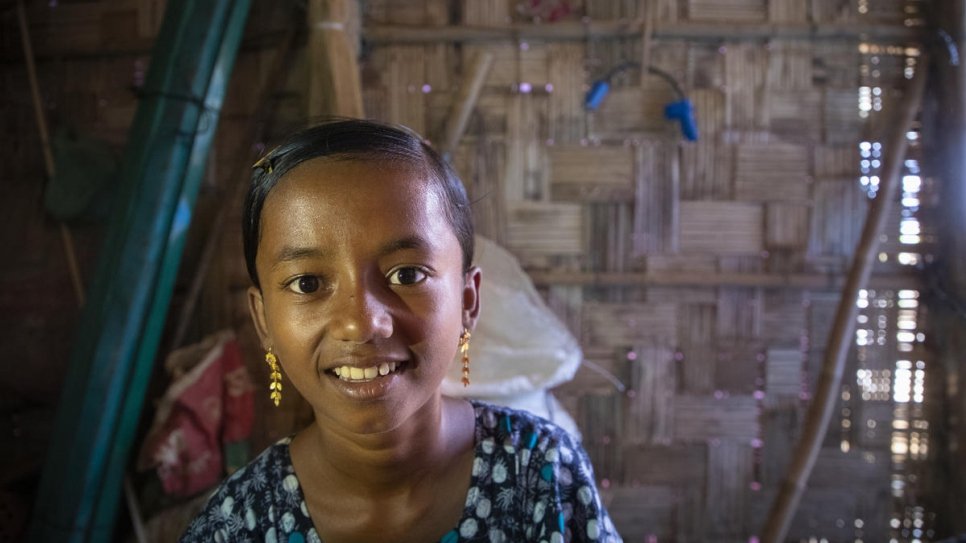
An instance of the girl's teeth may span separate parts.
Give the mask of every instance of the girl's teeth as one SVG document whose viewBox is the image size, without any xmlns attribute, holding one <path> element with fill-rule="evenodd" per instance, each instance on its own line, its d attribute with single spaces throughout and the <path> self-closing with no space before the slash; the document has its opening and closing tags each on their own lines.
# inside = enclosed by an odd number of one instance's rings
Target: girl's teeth
<svg viewBox="0 0 966 543">
<path fill-rule="evenodd" d="M 383 363 L 377 366 L 362 368 L 347 366 L 335 367 L 333 371 L 337 377 L 347 381 L 366 381 L 371 380 L 379 376 L 384 376 L 396 370 L 398 364 L 394 362 L 389 363 Z"/>
</svg>

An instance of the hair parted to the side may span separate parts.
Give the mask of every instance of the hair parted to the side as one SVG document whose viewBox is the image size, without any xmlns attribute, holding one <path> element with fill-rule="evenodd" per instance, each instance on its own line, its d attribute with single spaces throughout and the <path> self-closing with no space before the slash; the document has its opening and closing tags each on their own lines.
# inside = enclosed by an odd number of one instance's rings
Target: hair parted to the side
<svg viewBox="0 0 966 543">
<path fill-rule="evenodd" d="M 414 132 L 405 127 L 369 120 L 339 118 L 326 121 L 293 134 L 255 163 L 243 211 L 243 245 L 248 273 L 254 285 L 260 289 L 260 283 L 255 264 L 261 229 L 261 212 L 268 194 L 287 173 L 300 164 L 312 159 L 323 157 L 341 160 L 376 160 L 397 161 L 424 169 L 439 189 L 444 200 L 446 217 L 461 247 L 464 271 L 470 269 L 474 248 L 474 230 L 470 205 L 464 186 L 456 173 L 429 144 Z"/>
</svg>

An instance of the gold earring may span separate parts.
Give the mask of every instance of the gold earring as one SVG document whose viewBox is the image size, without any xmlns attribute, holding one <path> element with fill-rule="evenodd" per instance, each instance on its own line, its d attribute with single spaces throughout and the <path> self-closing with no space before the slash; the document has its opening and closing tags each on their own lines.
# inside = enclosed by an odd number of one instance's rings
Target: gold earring
<svg viewBox="0 0 966 543">
<path fill-rule="evenodd" d="M 265 360 L 270 368 L 270 384 L 269 388 L 270 392 L 270 398 L 276 407 L 280 405 L 281 393 L 282 389 L 281 374 L 276 355 L 272 351 L 270 347 L 265 354 Z"/>
<path fill-rule="evenodd" d="M 470 382 L 469 376 L 470 370 L 469 366 L 470 362 L 470 358 L 468 353 L 471 334 L 468 329 L 464 328 L 460 336 L 458 343 L 462 359 L 462 383 L 464 387 L 468 386 Z"/>
</svg>

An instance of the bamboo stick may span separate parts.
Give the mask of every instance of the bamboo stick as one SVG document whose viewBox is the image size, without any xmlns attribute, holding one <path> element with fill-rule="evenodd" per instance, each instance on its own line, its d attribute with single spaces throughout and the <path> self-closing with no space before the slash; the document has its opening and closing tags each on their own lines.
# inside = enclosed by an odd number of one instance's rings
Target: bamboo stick
<svg viewBox="0 0 966 543">
<path fill-rule="evenodd" d="M 553 272 L 533 270 L 528 273 L 537 285 L 619 286 L 717 287 L 732 286 L 739 287 L 790 288 L 822 291 L 839 291 L 846 282 L 840 274 L 810 274 L 806 273 L 794 274 L 689 271 L 676 271 L 672 270 L 634 273 L 613 273 Z M 922 287 L 922 283 L 917 275 L 908 274 L 874 275 L 868 282 L 871 287 L 894 289 L 917 289 Z"/>
<path fill-rule="evenodd" d="M 357 36 L 355 23 L 358 18 L 357 3 L 350 0 L 311 0 L 308 4 L 309 37 L 308 41 L 309 81 L 308 113 L 310 121 L 325 115 L 336 115 L 359 118 L 364 117 L 361 84 L 355 44 Z"/>
<path fill-rule="evenodd" d="M 52 180 L 55 174 L 55 164 L 50 142 L 46 117 L 40 94 L 35 62 L 23 0 L 17 0 L 17 14 L 25 60 L 35 113 L 35 118 L 41 140 L 41 144 L 48 181 Z M 59 222 L 59 229 L 73 289 L 79 306 L 83 306 L 85 302 L 85 291 L 78 264 L 73 240 L 70 230 L 64 222 Z"/>
<path fill-rule="evenodd" d="M 856 321 L 857 307 L 855 301 L 858 291 L 868 283 L 877 252 L 880 234 L 884 229 L 900 180 L 901 169 L 908 144 L 906 136 L 918 112 L 924 91 L 927 69 L 927 57 L 920 57 L 915 76 L 909 85 L 890 138 L 878 193 L 870 208 L 838 305 L 816 392 L 803 425 L 803 433 L 797 445 L 787 474 L 769 514 L 761 540 L 766 543 L 777 543 L 784 540 L 816 460 L 835 405 Z"/>
<path fill-rule="evenodd" d="M 365 41 L 378 45 L 455 42 L 517 41 L 521 40 L 578 41 L 639 37 L 645 30 L 646 20 L 619 20 L 618 21 L 562 22 L 551 24 L 513 24 L 497 27 L 449 26 L 371 25 L 362 28 Z M 662 40 L 758 42 L 764 40 L 858 41 L 866 39 L 885 44 L 889 43 L 904 44 L 916 39 L 919 34 L 916 29 L 902 26 L 846 23 L 788 24 L 730 23 L 726 25 L 690 22 L 686 23 L 655 23 L 652 30 L 654 39 Z"/>
<path fill-rule="evenodd" d="M 479 98 L 481 91 L 493 62 L 493 54 L 486 51 L 479 51 L 475 56 L 470 67 L 465 74 L 460 84 L 459 93 L 450 113 L 446 128 L 445 142 L 442 148 L 443 156 L 449 158 L 455 150 L 465 130 L 469 117 Z"/>
</svg>

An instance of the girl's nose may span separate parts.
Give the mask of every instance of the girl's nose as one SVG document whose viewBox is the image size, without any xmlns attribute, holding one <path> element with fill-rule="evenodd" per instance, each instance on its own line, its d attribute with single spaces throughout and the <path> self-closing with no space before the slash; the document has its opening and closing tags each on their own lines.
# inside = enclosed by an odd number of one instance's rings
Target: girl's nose
<svg viewBox="0 0 966 543">
<path fill-rule="evenodd" d="M 357 343 L 364 343 L 377 339 L 384 339 L 390 337 L 393 331 L 393 323 L 387 305 L 373 292 L 360 283 L 346 284 L 337 289 L 335 302 L 331 306 L 329 332 L 335 340 Z"/>
</svg>

